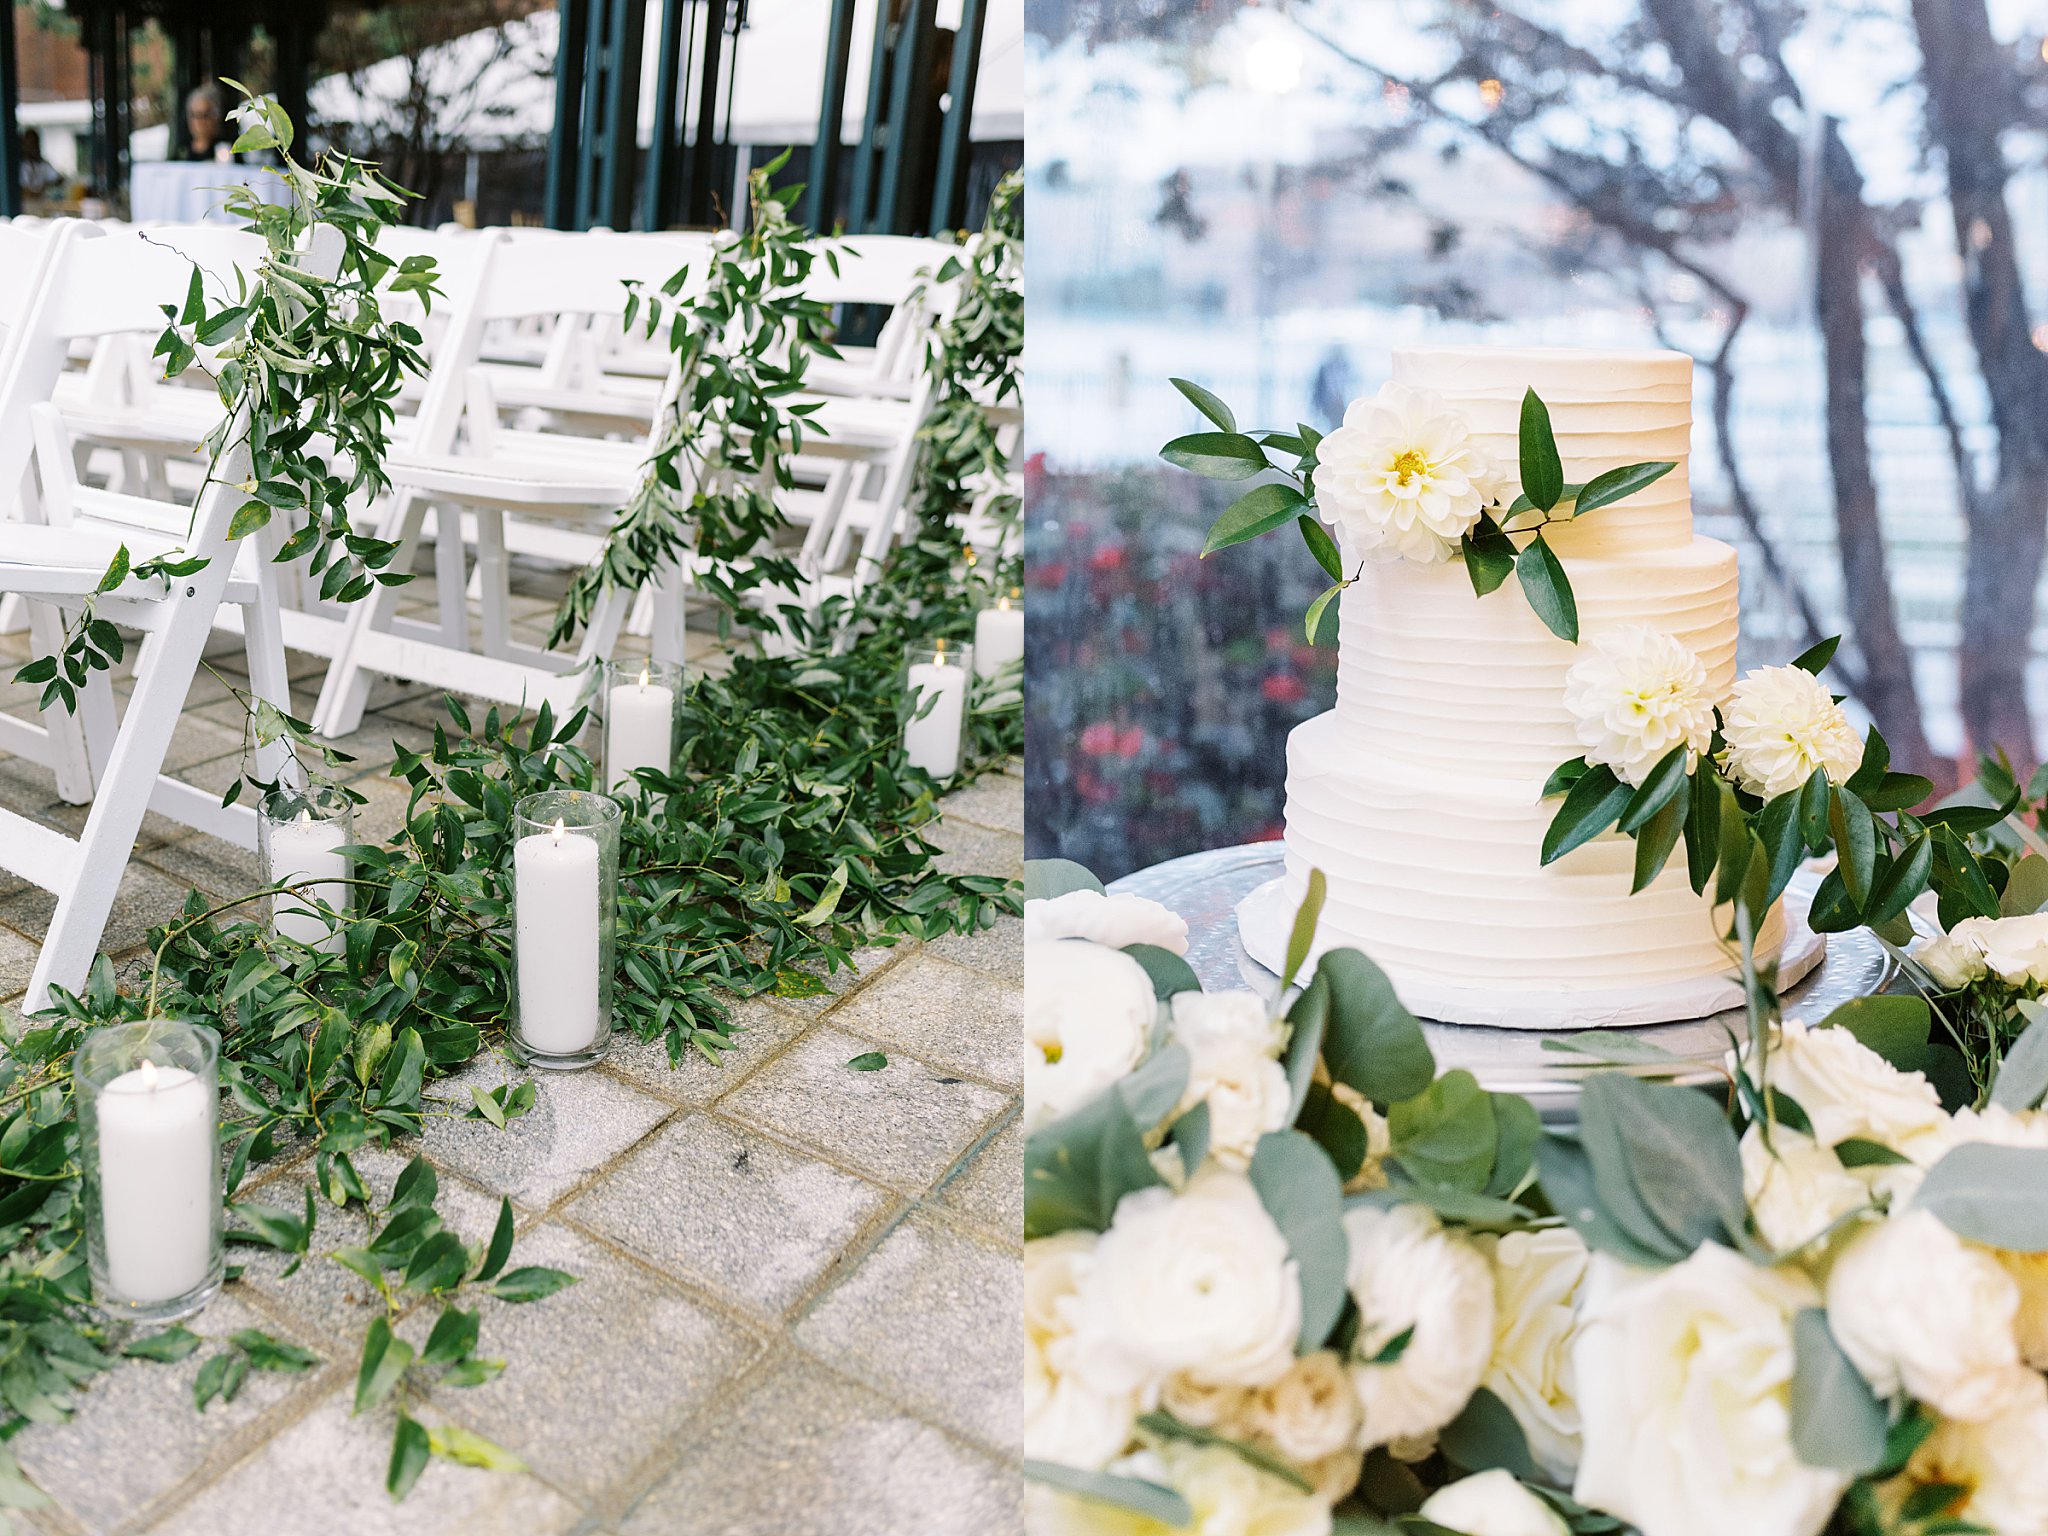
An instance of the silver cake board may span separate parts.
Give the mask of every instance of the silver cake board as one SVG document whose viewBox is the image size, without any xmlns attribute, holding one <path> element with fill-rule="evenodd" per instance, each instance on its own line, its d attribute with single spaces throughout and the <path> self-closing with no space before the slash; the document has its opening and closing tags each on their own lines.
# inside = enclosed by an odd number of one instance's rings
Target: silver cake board
<svg viewBox="0 0 2048 1536">
<path fill-rule="evenodd" d="M 1283 869 L 1283 844 L 1273 841 L 1202 852 L 1163 863 L 1111 882 L 1110 891 L 1146 896 L 1176 911 L 1189 925 L 1188 961 L 1207 990 L 1276 990 L 1279 976 L 1248 953 L 1240 937 L 1237 908 L 1247 895 L 1278 878 Z M 1523 1095 L 1548 1117 L 1571 1117 L 1580 1080 L 1590 1070 L 1605 1068 L 1582 1053 L 1560 1048 L 1563 1038 L 1584 1028 L 1512 1029 L 1437 1021 L 1416 1008 L 1440 1069 L 1465 1068 L 1490 1090 Z M 1801 981 L 1779 983 L 1786 1011 L 1816 1021 L 1843 1002 L 1884 989 L 1894 973 L 1890 957 L 1874 936 L 1861 929 L 1831 936 Z M 1728 1047 L 1747 1033 L 1743 1008 L 1737 1005 L 1703 1017 L 1647 1026 L 1614 1028 L 1617 1043 L 1637 1040 L 1659 1048 L 1675 1059 L 1628 1069 L 1690 1083 L 1718 1080 Z M 1787 891 L 1787 919 L 1802 928 L 1819 876 L 1802 870 Z"/>
</svg>

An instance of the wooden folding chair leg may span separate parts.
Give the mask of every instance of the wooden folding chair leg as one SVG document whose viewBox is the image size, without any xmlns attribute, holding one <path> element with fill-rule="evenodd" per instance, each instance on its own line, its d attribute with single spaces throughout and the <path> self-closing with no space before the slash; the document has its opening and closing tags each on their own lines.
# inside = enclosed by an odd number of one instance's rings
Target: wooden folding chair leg
<svg viewBox="0 0 2048 1536">
<path fill-rule="evenodd" d="M 360 637 L 374 629 L 389 629 L 403 588 L 376 583 L 370 595 L 352 606 L 347 616 L 344 632 L 325 678 L 311 720 L 316 730 L 331 739 L 351 735 L 360 727 L 372 678 L 360 667 Z M 423 499 L 406 490 L 398 494 L 378 531 L 378 538 L 399 543 L 399 549 L 389 569 L 411 571 L 427 507 Z"/>
<path fill-rule="evenodd" d="M 289 680 L 278 594 L 273 586 L 259 582 L 257 601 L 248 611 L 245 626 L 245 642 L 252 695 L 288 715 L 292 713 Z M 257 746 L 255 752 L 255 775 L 260 781 L 276 782 L 292 760 L 283 740 L 279 740 Z"/>
<path fill-rule="evenodd" d="M 686 577 L 680 568 L 672 565 L 657 573 L 650 585 L 652 621 L 650 631 L 651 651 L 654 659 L 682 663 L 686 658 Z"/>
<path fill-rule="evenodd" d="M 89 751 L 84 719 L 58 705 L 42 712 L 42 724 L 47 734 L 49 761 L 60 801 L 74 805 L 89 804 L 93 796 L 94 767 Z M 62 647 L 65 617 L 61 610 L 47 604 L 27 604 L 27 622 L 35 655 L 44 656 L 55 655 Z M 87 692 L 92 693 L 91 683 L 104 683 L 104 674 L 92 674 Z"/>
</svg>

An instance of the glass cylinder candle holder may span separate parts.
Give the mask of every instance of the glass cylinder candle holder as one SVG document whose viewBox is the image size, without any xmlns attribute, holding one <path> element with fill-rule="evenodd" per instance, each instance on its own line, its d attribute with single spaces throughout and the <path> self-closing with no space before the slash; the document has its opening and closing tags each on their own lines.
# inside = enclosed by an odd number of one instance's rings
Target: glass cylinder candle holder
<svg viewBox="0 0 2048 1536">
<path fill-rule="evenodd" d="M 526 796 L 517 803 L 514 814 L 513 903 L 515 950 L 512 1041 L 521 1058 L 537 1068 L 568 1071 L 592 1065 L 606 1053 L 611 1029 L 621 807 L 609 797 L 581 791 L 555 790 Z"/>
<path fill-rule="evenodd" d="M 602 772 L 609 794 L 629 794 L 638 787 L 634 772 L 646 768 L 672 773 L 679 752 L 684 673 L 681 662 L 643 659 L 638 661 L 607 661 L 602 668 L 601 708 L 602 724 Z"/>
<path fill-rule="evenodd" d="M 910 763 L 940 779 L 951 779 L 959 770 L 962 754 L 969 676 L 974 663 L 974 646 L 939 640 L 906 646 L 904 686 L 907 705 L 903 744 Z"/>
<path fill-rule="evenodd" d="M 267 796 L 259 812 L 259 841 L 265 885 L 293 887 L 272 896 L 272 927 L 277 935 L 331 953 L 345 948 L 353 862 L 343 850 L 353 843 L 352 802 L 338 786 L 317 786 L 302 793 L 279 791 Z"/>
<path fill-rule="evenodd" d="M 976 677 L 984 680 L 995 679 L 1013 664 L 1021 664 L 1024 655 L 1025 631 L 1021 588 L 1011 587 L 1000 593 L 993 604 L 978 612 L 973 647 L 973 669 Z"/>
<path fill-rule="evenodd" d="M 96 1303 L 112 1316 L 150 1324 L 196 1313 L 219 1292 L 224 1275 L 223 1182 L 218 1139 L 218 1034 L 210 1028 L 176 1020 L 98 1027 L 86 1037 L 73 1062 L 74 1102 L 79 1124 L 89 1271 Z"/>
</svg>

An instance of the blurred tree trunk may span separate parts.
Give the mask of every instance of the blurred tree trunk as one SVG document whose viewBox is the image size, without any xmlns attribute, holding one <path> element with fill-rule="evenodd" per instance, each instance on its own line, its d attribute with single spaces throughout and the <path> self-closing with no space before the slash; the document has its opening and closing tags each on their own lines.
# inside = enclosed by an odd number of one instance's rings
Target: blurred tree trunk
<svg viewBox="0 0 2048 1536">
<path fill-rule="evenodd" d="M 2006 196 L 2007 174 L 2000 133 L 2013 119 L 2012 61 L 1994 40 L 1984 0 L 1913 0 L 1912 11 L 1922 53 L 1929 127 L 1944 156 L 1957 248 L 1962 261 L 1965 314 L 1999 438 L 1994 481 L 1971 517 L 1962 610 L 1961 697 L 1966 727 L 1974 747 L 2002 746 L 2024 768 L 2037 759 L 2025 684 L 2048 515 L 2048 359 L 2033 343 Z"/>
</svg>

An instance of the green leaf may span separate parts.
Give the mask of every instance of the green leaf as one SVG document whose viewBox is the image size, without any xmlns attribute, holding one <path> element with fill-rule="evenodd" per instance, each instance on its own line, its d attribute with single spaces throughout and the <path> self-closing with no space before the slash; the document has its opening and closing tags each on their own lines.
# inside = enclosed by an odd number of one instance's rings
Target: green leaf
<svg viewBox="0 0 2048 1536">
<path fill-rule="evenodd" d="M 501 1208 L 481 1267 L 476 1276 L 479 1280 L 490 1281 L 498 1275 L 509 1258 L 514 1238 L 514 1219 L 511 1205 L 508 1198 L 501 1201 Z"/>
<path fill-rule="evenodd" d="M 868 1051 L 860 1054 L 848 1060 L 845 1065 L 848 1069 L 861 1072 L 870 1072 L 885 1069 L 889 1063 L 889 1059 L 885 1053 L 878 1051 Z"/>
<path fill-rule="evenodd" d="M 526 1266 L 508 1272 L 490 1286 L 490 1293 L 508 1302 L 524 1304 L 546 1298 L 577 1282 L 578 1277 L 558 1269 L 542 1266 Z"/>
<path fill-rule="evenodd" d="M 1322 1045 L 1329 1017 L 1329 986 L 1319 977 L 1311 977 L 1288 1011 L 1290 1031 L 1284 1062 L 1290 1086 L 1290 1124 L 1301 1111 L 1314 1080 L 1315 1069 L 1322 1057 Z"/>
<path fill-rule="evenodd" d="M 2031 1017 L 2021 1034 L 2004 1049 L 1992 1084 L 1990 1103 L 2014 1112 L 2036 1109 L 2048 1091 L 2048 1011 L 2039 1004 L 2021 1003 L 2020 1008 Z"/>
<path fill-rule="evenodd" d="M 1312 603 L 1305 614 L 1304 623 L 1305 638 L 1310 645 L 1314 644 L 1324 616 L 1330 604 L 1346 587 L 1342 582 L 1325 589 Z"/>
<path fill-rule="evenodd" d="M 1526 391 L 1521 404 L 1519 439 L 1519 451 L 1522 491 L 1534 506 L 1546 512 L 1553 508 L 1562 495 L 1564 483 L 1562 466 L 1547 407 L 1531 387 Z"/>
<path fill-rule="evenodd" d="M 1228 481 L 1246 479 L 1266 471 L 1271 467 L 1261 446 L 1251 437 L 1232 431 L 1193 433 L 1170 441 L 1161 451 L 1162 458 L 1178 467 L 1209 478 Z"/>
<path fill-rule="evenodd" d="M 1831 1335 L 1824 1310 L 1805 1308 L 1794 1317 L 1794 1368 L 1790 1406 L 1792 1443 L 1803 1464 L 1857 1476 L 1875 1469 L 1885 1456 L 1887 1412 Z"/>
<path fill-rule="evenodd" d="M 1437 1079 L 1423 1093 L 1389 1106 L 1390 1160 L 1419 1185 L 1484 1192 L 1497 1156 L 1498 1135 L 1492 1098 L 1468 1071 L 1458 1068 Z"/>
<path fill-rule="evenodd" d="M 1545 1476 L 1535 1463 L 1519 1421 L 1503 1401 L 1488 1388 L 1478 1388 L 1459 1415 L 1438 1435 L 1438 1448 L 1451 1463 L 1471 1474 L 1500 1467 L 1529 1482 L 1543 1482 Z"/>
<path fill-rule="evenodd" d="M 1144 1137 L 1121 1092 L 1109 1091 L 1029 1135 L 1025 1157 L 1025 1233 L 1030 1239 L 1072 1229 L 1102 1231 L 1108 1228 L 1118 1201 L 1133 1190 L 1157 1186 L 1161 1181 L 1150 1160 Z"/>
<path fill-rule="evenodd" d="M 1312 868 L 1308 875 L 1304 899 L 1294 919 L 1285 956 L 1285 967 L 1279 983 L 1282 995 L 1291 987 L 1309 955 L 1321 912 L 1326 900 L 1327 888 L 1326 878 L 1320 868 Z"/>
<path fill-rule="evenodd" d="M 1210 530 L 1201 553 L 1203 557 L 1257 537 L 1295 520 L 1307 499 L 1292 485 L 1277 482 L 1257 486 L 1226 508 Z"/>
<path fill-rule="evenodd" d="M 1312 1081 L 1294 1120 L 1295 1128 L 1313 1139 L 1329 1159 L 1341 1184 L 1357 1176 L 1369 1152 L 1369 1137 L 1363 1121 L 1348 1105 L 1337 1099 L 1325 1085 Z"/>
<path fill-rule="evenodd" d="M 1468 575 L 1476 595 L 1483 597 L 1498 589 L 1515 570 L 1517 553 L 1514 543 L 1489 515 L 1482 513 L 1478 523 L 1461 539 L 1461 548 Z"/>
<path fill-rule="evenodd" d="M 1343 582 L 1343 573 L 1341 558 L 1334 540 L 1318 521 L 1305 514 L 1298 518 L 1298 525 L 1305 543 L 1318 563 L 1334 582 Z"/>
<path fill-rule="evenodd" d="M 2048 860 L 2030 852 L 2021 858 L 2011 867 L 2006 884 L 2000 895 L 2000 909 L 2003 916 L 2021 916 L 2036 913 L 2048 904 Z M 1920 834 L 1923 841 L 1927 839 L 1927 834 Z"/>
<path fill-rule="evenodd" d="M 1845 888 L 1851 900 L 1860 911 L 1868 905 L 1876 870 L 1877 834 L 1873 818 L 1862 801 L 1841 788 L 1836 788 L 1830 809 L 1830 824 Z"/>
<path fill-rule="evenodd" d="M 1541 863 L 1546 867 L 1612 827 L 1635 794 L 1606 764 L 1592 767 L 1572 785 L 1545 833 L 1541 849 Z"/>
<path fill-rule="evenodd" d="M 1284 1461 L 1257 1447 L 1225 1436 L 1213 1430 L 1185 1423 L 1168 1412 L 1161 1410 L 1139 1415 L 1137 1427 L 1154 1436 L 1225 1449 L 1265 1474 L 1280 1480 L 1304 1494 L 1313 1492 L 1313 1485 L 1299 1472 Z"/>
<path fill-rule="evenodd" d="M 450 1305 L 445 1307 L 437 1319 L 420 1356 L 422 1363 L 432 1365 L 450 1365 L 471 1353 L 477 1344 L 480 1332 L 480 1313 Z"/>
<path fill-rule="evenodd" d="M 1685 1257 L 1702 1242 L 1738 1240 L 1746 1228 L 1747 1208 L 1737 1142 L 1722 1112 L 1705 1094 L 1687 1087 L 1649 1084 L 1623 1073 L 1603 1073 L 1587 1078 L 1581 1092 L 1581 1134 L 1601 1201 L 1640 1240 L 1650 1241 L 1652 1234 L 1631 1219 L 1638 1208 L 1668 1237 L 1661 1250 L 1674 1259 Z"/>
<path fill-rule="evenodd" d="M 1237 423 L 1229 407 L 1211 391 L 1191 381 L 1173 377 L 1169 382 L 1189 400 L 1204 417 L 1226 434 L 1236 434 Z"/>
<path fill-rule="evenodd" d="M 1902 1072 L 1923 1069 L 1932 1027 L 1932 1015 L 1926 1000 L 1914 994 L 1876 994 L 1855 998 L 1838 1005 L 1816 1027 L 1843 1028 L 1871 1050 Z"/>
<path fill-rule="evenodd" d="M 1194 1513 L 1184 1498 L 1174 1490 L 1154 1483 L 1103 1472 L 1082 1470 L 1048 1462 L 1026 1459 L 1023 1464 L 1025 1477 L 1088 1501 L 1129 1511 L 1176 1531 L 1193 1524 Z"/>
<path fill-rule="evenodd" d="M 1070 860 L 1053 858 L 1026 861 L 1024 872 L 1024 899 L 1028 901 L 1052 898 L 1078 890 L 1088 890 L 1101 894 L 1104 890 L 1102 882 L 1082 865 Z"/>
<path fill-rule="evenodd" d="M 1837 635 L 1822 640 L 1793 659 L 1789 664 L 1818 677 L 1831 662 L 1841 642 L 1841 637 Z"/>
<path fill-rule="evenodd" d="M 2028 1253 L 2048 1252 L 2048 1149 L 1967 1142 L 1950 1150 L 1929 1170 L 1913 1200 L 1915 1208 L 1930 1211 L 1960 1237 L 1986 1246 Z"/>
<path fill-rule="evenodd" d="M 411 1344 L 394 1336 L 386 1318 L 380 1316 L 372 1321 L 366 1334 L 359 1366 L 352 1413 L 358 1415 L 384 1402 L 396 1388 L 413 1359 Z"/>
<path fill-rule="evenodd" d="M 1915 899 L 1927 890 L 1932 867 L 1933 853 L 1930 835 L 1922 832 L 1913 836 L 1885 869 L 1873 888 L 1866 916 L 1867 923 L 1874 928 L 1880 927 L 1905 913 Z M 2038 861 L 2044 870 L 2048 872 L 2048 861 Z"/>
<path fill-rule="evenodd" d="M 416 1484 L 430 1457 L 432 1446 L 428 1431 L 404 1412 L 397 1415 L 386 1482 L 387 1490 L 394 1502 L 402 1501 Z"/>
<path fill-rule="evenodd" d="M 231 1342 L 244 1353 L 253 1368 L 273 1372 L 293 1374 L 310 1369 L 319 1363 L 319 1357 L 311 1351 L 273 1336 L 259 1329 L 243 1329 L 232 1335 Z"/>
<path fill-rule="evenodd" d="M 1616 1191 L 1627 1220 L 1626 1226 L 1603 1200 L 1590 1156 L 1579 1141 L 1547 1132 L 1538 1144 L 1536 1154 L 1541 1189 L 1550 1206 L 1594 1250 L 1611 1254 L 1637 1267 L 1655 1267 L 1672 1262 L 1669 1239 L 1643 1211 L 1631 1185 Z"/>
<path fill-rule="evenodd" d="M 1151 980 L 1156 998 L 1165 999 L 1181 992 L 1202 990 L 1200 980 L 1184 958 L 1163 947 L 1149 944 L 1132 944 L 1124 947 L 1122 952 L 1138 962 Z"/>
<path fill-rule="evenodd" d="M 1845 1168 L 1872 1166 L 1899 1166 L 1908 1164 L 1911 1160 L 1878 1142 L 1852 1137 L 1836 1144 L 1833 1149 Z"/>
<path fill-rule="evenodd" d="M 1517 557 L 1516 571 L 1525 595 L 1532 609 L 1550 630 L 1564 640 L 1576 644 L 1579 637 L 1579 622 L 1575 598 L 1566 572 L 1542 534 L 1538 533 Z"/>
<path fill-rule="evenodd" d="M 1674 748 L 1656 763 L 1629 800 L 1619 817 L 1617 829 L 1624 834 L 1633 833 L 1645 826 L 1680 792 L 1688 777 L 1687 748 L 1682 745 Z"/>
<path fill-rule="evenodd" d="M 234 514 L 229 525 L 228 536 L 229 540 L 238 540 L 266 525 L 272 517 L 272 508 L 260 500 L 250 500 L 242 505 Z"/>
<path fill-rule="evenodd" d="M 1328 986 L 1329 1008 L 1322 1055 L 1332 1078 L 1349 1086 L 1374 1103 L 1390 1103 L 1414 1097 L 1428 1089 L 1435 1076 L 1435 1063 L 1418 1021 L 1400 1002 L 1385 974 L 1361 953 L 1349 949 L 1327 952 L 1318 963 L 1317 977 Z"/>
<path fill-rule="evenodd" d="M 174 1326 L 151 1336 L 133 1341 L 121 1350 L 124 1356 L 164 1363 L 175 1363 L 189 1357 L 201 1344 L 200 1338 L 182 1326 Z"/>
<path fill-rule="evenodd" d="M 526 1470 L 526 1464 L 518 1457 L 494 1442 L 452 1423 L 444 1423 L 433 1428 L 430 1433 L 430 1446 L 433 1453 L 453 1462 L 492 1471 L 514 1473 Z"/>
<path fill-rule="evenodd" d="M 1328 1337 L 1347 1301 L 1348 1244 L 1342 1224 L 1342 1189 L 1334 1166 L 1319 1146 L 1308 1136 L 1293 1129 L 1263 1135 L 1256 1146 L 1248 1175 L 1296 1262 L 1301 1295 L 1300 1351 L 1313 1351 Z"/>
<path fill-rule="evenodd" d="M 1684 830 L 1689 883 L 1696 894 L 1704 894 L 1718 861 L 1724 800 L 1733 801 L 1733 792 L 1713 769 L 1710 759 L 1703 755 L 1695 768 Z"/>
<path fill-rule="evenodd" d="M 1675 467 L 1675 461 L 1652 461 L 1617 467 L 1598 474 L 1586 482 L 1575 498 L 1573 516 L 1579 517 L 1635 494 L 1662 477 Z"/>
<path fill-rule="evenodd" d="M 1686 780 L 1681 776 L 1681 795 L 1666 804 L 1637 836 L 1631 888 L 1632 895 L 1646 889 L 1662 872 L 1680 838 L 1685 819 L 1686 803 L 1682 790 Z"/>
</svg>

